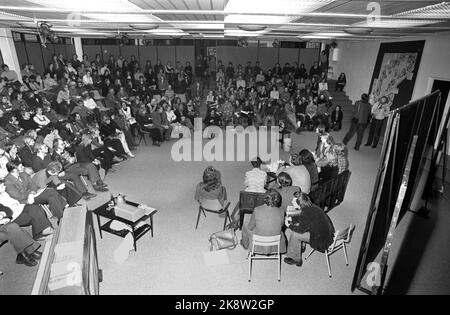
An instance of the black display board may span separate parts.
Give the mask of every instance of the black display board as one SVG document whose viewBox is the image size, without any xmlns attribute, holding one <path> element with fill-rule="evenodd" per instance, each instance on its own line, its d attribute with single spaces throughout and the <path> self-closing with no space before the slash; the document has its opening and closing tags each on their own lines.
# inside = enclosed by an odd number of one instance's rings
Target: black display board
<svg viewBox="0 0 450 315">
<path fill-rule="evenodd" d="M 422 160 L 424 156 L 424 150 L 430 137 L 436 137 L 436 131 L 431 128 L 435 123 L 440 124 L 440 120 L 437 114 L 440 104 L 441 91 L 437 91 L 391 112 L 387 126 L 380 164 L 368 217 L 352 285 L 352 291 L 356 288 L 366 290 L 361 283 L 369 264 L 374 261 L 386 243 L 388 233 L 393 217 L 395 206 L 397 202 L 403 178 L 403 190 L 401 208 L 394 218 L 394 224 L 398 224 L 409 207 Z M 412 152 L 408 168 L 409 176 L 406 184 L 404 176 L 408 155 Z M 382 282 L 386 270 L 380 270 Z M 415 137 L 415 145 L 411 146 Z"/>
</svg>

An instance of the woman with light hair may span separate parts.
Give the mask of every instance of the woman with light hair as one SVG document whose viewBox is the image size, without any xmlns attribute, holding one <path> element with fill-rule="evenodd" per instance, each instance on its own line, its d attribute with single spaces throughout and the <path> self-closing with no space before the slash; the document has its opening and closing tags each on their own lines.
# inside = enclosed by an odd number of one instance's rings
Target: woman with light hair
<svg viewBox="0 0 450 315">
<path fill-rule="evenodd" d="M 219 171 L 213 167 L 209 165 L 204 171 L 202 181 L 197 185 L 195 194 L 194 198 L 201 204 L 206 208 L 212 210 L 220 210 L 225 205 L 227 198 L 227 192 L 221 181 L 221 175 Z"/>
<path fill-rule="evenodd" d="M 335 143 L 333 138 L 329 133 L 324 133 L 319 136 L 320 141 L 316 150 L 316 163 L 319 168 L 320 166 L 319 180 L 327 180 L 332 178 L 338 175 L 339 171 L 338 166 L 338 160 L 337 155 L 335 149 Z"/>
</svg>

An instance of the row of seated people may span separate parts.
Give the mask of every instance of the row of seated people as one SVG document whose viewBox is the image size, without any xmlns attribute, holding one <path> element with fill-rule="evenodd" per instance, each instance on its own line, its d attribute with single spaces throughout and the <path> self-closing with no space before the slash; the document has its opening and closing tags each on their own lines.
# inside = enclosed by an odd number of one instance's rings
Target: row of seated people
<svg viewBox="0 0 450 315">
<path fill-rule="evenodd" d="M 243 125 L 268 126 L 278 125 L 282 121 L 298 132 L 304 130 L 315 131 L 319 125 L 324 125 L 326 131 L 331 129 L 338 132 L 342 127 L 343 113 L 339 105 L 333 106 L 325 98 L 323 94 L 318 97 L 295 96 L 284 102 L 267 99 L 236 99 L 232 97 L 225 98 L 219 97 L 212 102 L 207 101 L 208 109 L 205 119 L 205 124 L 208 126 L 214 125 L 223 127 L 233 125 Z M 213 95 L 212 91 L 209 95 Z"/>
<path fill-rule="evenodd" d="M 293 181 L 287 172 L 282 172 L 278 178 L 279 188 L 270 188 L 264 192 L 264 204 L 255 208 L 247 226 L 243 226 L 241 244 L 244 249 L 249 249 L 253 235 L 268 236 L 281 235 L 280 248 L 281 253 L 287 253 L 285 260 L 287 264 L 302 266 L 302 255 L 305 245 L 309 244 L 313 249 L 323 252 L 331 245 L 335 231 L 332 222 L 324 211 L 312 203 L 310 197 L 297 186 L 292 186 Z M 221 209 L 227 201 L 227 193 L 225 188 L 222 184 L 220 172 L 213 167 L 208 167 L 204 172 L 202 181 L 197 186 L 194 198 L 204 207 L 205 202 L 211 210 Z M 267 254 L 272 253 L 275 249 L 265 248 Z M 295 207 L 295 212 L 288 212 L 288 207 Z"/>
</svg>

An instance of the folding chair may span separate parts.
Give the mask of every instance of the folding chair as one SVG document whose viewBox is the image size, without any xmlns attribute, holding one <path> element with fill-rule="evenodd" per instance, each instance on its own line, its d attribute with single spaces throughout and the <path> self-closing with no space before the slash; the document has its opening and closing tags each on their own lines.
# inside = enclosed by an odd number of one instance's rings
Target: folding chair
<svg viewBox="0 0 450 315">
<path fill-rule="evenodd" d="M 249 265 L 249 276 L 248 281 L 251 282 L 252 266 L 253 260 L 278 260 L 278 281 L 282 280 L 281 279 L 281 261 L 280 246 L 281 234 L 274 236 L 265 236 L 253 235 L 252 240 L 251 251 L 250 249 L 248 257 Z M 276 251 L 266 254 L 263 252 L 255 251 L 255 249 L 268 248 L 273 247 L 273 245 L 277 247 Z"/>
<path fill-rule="evenodd" d="M 201 213 L 203 213 L 206 219 L 206 212 L 214 213 L 220 215 L 224 213 L 225 213 L 225 219 L 223 229 L 225 230 L 227 223 L 227 221 L 231 223 L 231 219 L 228 210 L 230 203 L 231 202 L 227 201 L 224 207 L 218 206 L 217 205 L 217 209 L 212 209 L 213 207 L 216 208 L 216 207 L 212 204 L 216 202 L 220 204 L 218 200 L 204 200 L 200 202 L 199 207 L 198 215 L 196 225 L 196 229 L 197 229 Z"/>
<path fill-rule="evenodd" d="M 332 245 L 325 251 L 325 256 L 327 264 L 329 277 L 332 277 L 330 264 L 329 257 L 330 256 L 341 249 L 343 249 L 345 259 L 347 267 L 349 265 L 346 244 L 350 243 L 355 226 L 351 225 L 345 229 L 341 231 L 336 231 L 334 237 Z M 315 250 L 313 249 L 304 260 L 307 260 Z"/>
<path fill-rule="evenodd" d="M 145 144 L 146 146 L 147 144 L 147 143 L 145 135 L 150 135 L 151 133 L 151 132 L 143 130 L 140 124 L 138 122 L 137 125 L 137 130 L 139 138 L 139 142 L 138 145 L 140 145 L 143 139 Z"/>
<path fill-rule="evenodd" d="M 242 229 L 245 214 L 249 214 L 253 213 L 254 208 L 262 205 L 265 203 L 264 198 L 265 194 L 261 193 L 241 191 L 240 194 L 239 201 L 234 208 L 232 216 L 234 216 L 237 211 L 239 211 L 240 221 L 240 225 L 238 226 Z"/>
</svg>

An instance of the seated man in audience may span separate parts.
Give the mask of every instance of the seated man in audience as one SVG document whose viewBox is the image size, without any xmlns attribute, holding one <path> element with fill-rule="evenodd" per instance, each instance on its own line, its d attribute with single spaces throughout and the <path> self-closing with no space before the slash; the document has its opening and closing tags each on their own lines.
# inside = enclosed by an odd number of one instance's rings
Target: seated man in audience
<svg viewBox="0 0 450 315">
<path fill-rule="evenodd" d="M 133 158 L 135 157 L 132 153 L 130 149 L 126 140 L 125 134 L 121 131 L 119 126 L 111 119 L 111 116 L 105 115 L 103 118 L 102 123 L 100 127 L 100 131 L 103 135 L 104 136 L 111 139 L 115 139 L 119 140 L 125 152 L 129 157 Z"/>
<path fill-rule="evenodd" d="M 22 204 L 18 201 L 10 196 L 6 191 L 6 187 L 4 181 L 0 181 L 0 212 L 4 212 L 6 207 L 10 212 L 10 220 L 20 226 L 26 226 L 31 225 L 33 238 L 36 240 L 53 233 L 53 229 L 44 211 L 39 205 L 33 204 Z"/>
<path fill-rule="evenodd" d="M 9 209 L 0 210 L 0 236 L 4 239 L 10 242 L 17 254 L 16 263 L 19 264 L 23 264 L 28 267 L 33 267 L 38 264 L 38 260 L 42 257 L 42 253 L 37 250 L 42 246 L 40 244 L 31 238 L 31 236 L 18 225 L 15 223 L 11 223 L 9 218 L 12 212 L 8 212 Z"/>
<path fill-rule="evenodd" d="M 288 173 L 284 172 L 283 172 L 278 175 L 278 177 L 277 181 L 280 187 L 276 190 L 281 194 L 282 200 L 281 208 L 286 214 L 288 206 L 291 205 L 292 201 L 296 194 L 301 193 L 301 191 L 300 187 L 296 186 L 292 186 L 292 179 Z"/>
<path fill-rule="evenodd" d="M 275 236 L 281 234 L 280 247 L 280 253 L 286 253 L 286 241 L 282 228 L 284 224 L 284 212 L 280 209 L 281 203 L 281 195 L 276 190 L 270 189 L 265 193 L 264 201 L 265 199 L 265 204 L 254 209 L 249 222 L 247 226 L 244 225 L 242 229 L 242 236 L 241 245 L 246 249 L 251 247 L 253 235 L 264 236 Z M 275 249 L 273 248 L 264 248 L 264 252 L 257 251 L 259 253 L 266 254 L 273 253 Z"/>
<path fill-rule="evenodd" d="M 172 131 L 172 127 L 168 123 L 167 119 L 164 119 L 165 114 L 164 113 L 163 107 L 159 104 L 157 108 L 152 114 L 152 119 L 154 127 L 159 129 L 162 135 L 164 140 L 169 141 L 171 136 Z"/>
<path fill-rule="evenodd" d="M 301 157 L 297 154 L 292 154 L 290 158 L 290 165 L 282 168 L 278 171 L 278 175 L 282 172 L 288 173 L 292 180 L 292 185 L 300 187 L 302 192 L 309 194 L 311 189 L 311 180 L 310 175 L 308 171 L 304 165 L 302 165 Z"/>
<path fill-rule="evenodd" d="M 68 186 L 72 186 L 72 183 L 77 191 L 83 198 L 83 199 L 88 200 L 96 196 L 95 194 L 90 194 L 85 186 L 82 181 L 79 174 L 70 172 L 71 171 L 63 172 L 62 170 L 57 174 L 58 178 L 51 178 L 51 176 L 55 176 L 55 174 L 49 175 L 51 181 L 55 183 L 60 182 Z M 35 149 L 36 155 L 33 161 L 33 170 L 36 174 L 35 177 L 38 176 L 37 173 L 43 170 L 48 168 L 50 164 L 54 163 L 52 158 L 50 154 L 48 154 L 48 147 L 44 144 L 36 144 Z M 44 176 L 46 180 L 48 176 Z"/>
<path fill-rule="evenodd" d="M 312 203 L 307 194 L 301 193 L 295 201 L 294 206 L 301 212 L 294 214 L 296 215 L 286 217 L 286 225 L 288 229 L 286 233 L 290 232 L 287 252 L 286 257 L 284 260 L 287 264 L 293 265 L 302 266 L 302 253 L 304 250 L 304 244 L 309 244 L 314 249 L 320 252 L 323 252 L 332 244 L 335 230 L 331 221 L 327 214 L 320 208 Z"/>
<path fill-rule="evenodd" d="M 66 145 L 63 140 L 57 139 L 54 144 L 54 151 L 52 159 L 61 163 L 66 173 L 70 173 L 74 174 L 78 176 L 87 176 L 91 182 L 95 191 L 104 192 L 108 191 L 107 186 L 101 179 L 97 169 L 92 163 L 78 163 L 75 157 L 70 154 L 66 149 Z"/>
<path fill-rule="evenodd" d="M 27 136 L 25 136 L 23 140 L 25 144 L 18 152 L 18 154 L 22 162 L 25 167 L 32 167 L 33 165 L 33 161 L 35 156 L 34 151 L 35 140 L 31 137 Z"/>
<path fill-rule="evenodd" d="M 7 166 L 9 173 L 5 178 L 6 190 L 9 195 L 23 204 L 48 204 L 49 208 L 53 215 L 59 219 L 63 217 L 63 211 L 67 205 L 67 202 L 58 194 L 56 190 L 49 188 L 39 190 L 37 186 L 28 174 L 24 172 L 24 168 L 22 164 L 17 165 L 13 163 L 9 162 Z"/>
<path fill-rule="evenodd" d="M 267 176 L 267 173 L 261 170 L 262 161 L 258 156 L 256 159 L 251 161 L 253 168 L 251 171 L 246 172 L 245 179 L 245 184 L 246 188 L 245 191 L 250 192 L 254 192 L 263 193 L 266 191 L 264 187 L 265 187 L 266 180 Z"/>
</svg>

